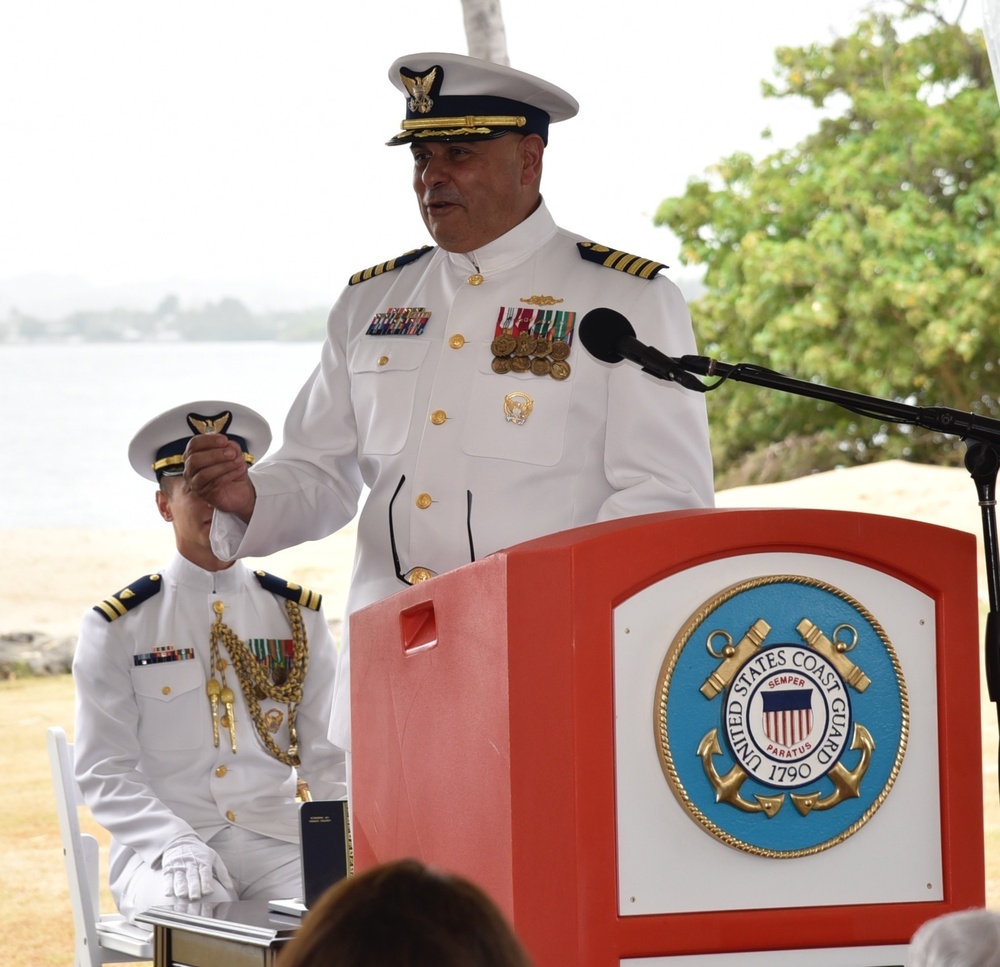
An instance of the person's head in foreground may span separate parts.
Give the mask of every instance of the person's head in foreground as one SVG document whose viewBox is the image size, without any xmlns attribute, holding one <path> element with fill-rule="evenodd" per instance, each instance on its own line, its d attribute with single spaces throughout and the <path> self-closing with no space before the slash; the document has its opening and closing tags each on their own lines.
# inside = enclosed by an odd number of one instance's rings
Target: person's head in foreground
<svg viewBox="0 0 1000 967">
<path fill-rule="evenodd" d="M 340 881 L 328 890 L 304 918 L 303 925 L 281 956 L 280 967 L 531 967 L 531 962 L 502 913 L 483 890 L 461 877 L 431 870 L 416 860 L 401 860 L 378 866 Z"/>
<path fill-rule="evenodd" d="M 924 923 L 913 935 L 906 967 L 1000 967 L 1000 912 L 983 909 L 972 909 L 944 915 Z"/>
</svg>

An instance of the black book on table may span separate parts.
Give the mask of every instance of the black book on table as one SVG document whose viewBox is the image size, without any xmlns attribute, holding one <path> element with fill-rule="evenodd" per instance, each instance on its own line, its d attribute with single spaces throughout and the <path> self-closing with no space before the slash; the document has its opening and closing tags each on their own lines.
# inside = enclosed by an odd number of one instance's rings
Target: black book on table
<svg viewBox="0 0 1000 967">
<path fill-rule="evenodd" d="M 302 914 L 315 905 L 328 888 L 348 875 L 350 868 L 350 833 L 347 801 L 334 801 L 314 800 L 301 803 L 299 815 L 302 880 L 302 896 L 269 901 L 269 907 L 276 912 Z"/>
</svg>

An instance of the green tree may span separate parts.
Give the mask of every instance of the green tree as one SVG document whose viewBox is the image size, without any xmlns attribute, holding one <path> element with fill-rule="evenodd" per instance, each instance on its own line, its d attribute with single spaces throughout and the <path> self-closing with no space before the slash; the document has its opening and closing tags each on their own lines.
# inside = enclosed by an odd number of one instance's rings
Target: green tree
<svg viewBox="0 0 1000 967">
<path fill-rule="evenodd" d="M 915 405 L 941 405 L 996 416 L 1000 410 L 1000 226 L 996 215 L 1000 196 L 1000 109 L 982 36 L 945 21 L 937 4 L 930 2 L 905 2 L 895 14 L 873 11 L 848 35 L 829 44 L 776 50 L 776 83 L 762 85 L 765 97 L 804 97 L 823 110 L 816 132 L 792 149 L 780 150 L 757 163 L 746 153 L 731 154 L 688 185 L 684 195 L 662 201 L 655 219 L 681 239 L 683 264 L 705 266 L 706 294 L 691 306 L 703 353 L 730 362 L 752 362 L 792 376 Z M 838 406 L 735 382 L 709 394 L 719 484 L 777 479 L 838 466 L 899 457 L 927 462 L 957 462 L 965 452 L 961 442 L 912 427 L 898 428 L 853 415 Z"/>
</svg>

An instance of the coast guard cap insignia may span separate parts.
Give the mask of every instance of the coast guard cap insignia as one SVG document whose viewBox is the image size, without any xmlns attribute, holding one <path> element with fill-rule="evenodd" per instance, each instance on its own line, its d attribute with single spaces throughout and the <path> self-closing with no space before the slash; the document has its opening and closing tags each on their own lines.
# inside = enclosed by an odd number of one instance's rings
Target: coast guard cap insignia
<svg viewBox="0 0 1000 967">
<path fill-rule="evenodd" d="M 675 797 L 695 823 L 730 847 L 770 858 L 789 858 L 813 854 L 840 844 L 869 821 L 889 795 L 901 766 L 910 729 L 906 686 L 894 648 L 874 615 L 843 591 L 816 580 L 793 574 L 751 579 L 723 590 L 691 616 L 668 648 L 657 683 L 654 730 L 662 771 Z"/>
<path fill-rule="evenodd" d="M 189 413 L 186 417 L 188 424 L 196 435 L 219 433 L 220 434 L 225 432 L 232 420 L 232 413 L 227 411 L 214 417 L 205 417 L 195 413 Z"/>
<path fill-rule="evenodd" d="M 400 70 L 400 79 L 410 96 L 407 101 L 407 107 L 412 112 L 423 114 L 430 112 L 434 103 L 430 95 L 430 91 L 434 84 L 439 69 L 435 67 L 422 76 L 407 72 L 405 68 Z"/>
</svg>

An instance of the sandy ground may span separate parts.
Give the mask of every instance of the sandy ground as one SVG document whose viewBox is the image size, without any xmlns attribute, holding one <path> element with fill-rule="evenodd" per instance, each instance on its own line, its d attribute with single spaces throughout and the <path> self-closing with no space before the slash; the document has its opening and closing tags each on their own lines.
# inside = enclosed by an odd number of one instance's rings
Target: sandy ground
<svg viewBox="0 0 1000 967">
<path fill-rule="evenodd" d="M 174 552 L 172 530 L 167 524 L 146 530 L 47 529 L 0 530 L 0 634 L 35 632 L 59 637 L 76 634 L 84 611 L 138 578 L 163 566 Z M 353 526 L 321 541 L 308 543 L 278 553 L 266 559 L 247 562 L 322 593 L 328 619 L 342 617 L 353 564 L 355 533 Z"/>
<path fill-rule="evenodd" d="M 33 529 L 0 531 L 0 633 L 39 632 L 56 636 L 75 635 L 82 612 L 144 574 L 162 566 L 172 552 L 172 534 L 167 524 L 145 530 Z M 974 483 L 964 469 L 925 466 L 893 461 L 842 471 L 828 472 L 781 483 L 732 489 L 718 494 L 719 507 L 807 507 L 885 514 L 947 526 L 981 535 L 981 520 Z M 326 539 L 289 549 L 257 563 L 274 573 L 323 593 L 328 618 L 341 616 L 351 574 L 355 533 L 350 527 Z"/>
<path fill-rule="evenodd" d="M 900 461 L 889 461 L 845 470 L 823 473 L 784 482 L 753 487 L 736 488 L 717 494 L 717 504 L 721 507 L 790 507 L 850 511 L 891 516 L 949 527 L 976 534 L 980 553 L 980 585 L 985 595 L 985 569 L 982 564 L 982 520 L 975 483 L 963 468 L 948 468 L 913 464 Z"/>
</svg>

